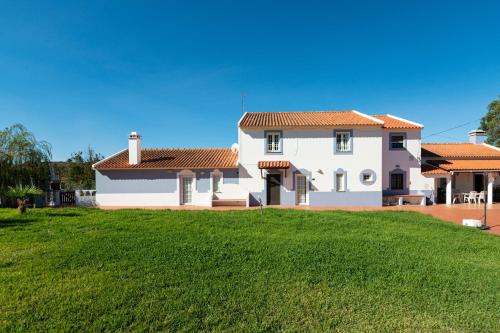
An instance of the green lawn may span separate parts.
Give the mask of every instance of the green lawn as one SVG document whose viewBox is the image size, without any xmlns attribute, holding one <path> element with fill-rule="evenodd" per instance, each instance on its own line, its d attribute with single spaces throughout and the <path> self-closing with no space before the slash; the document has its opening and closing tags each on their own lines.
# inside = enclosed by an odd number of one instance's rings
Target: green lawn
<svg viewBox="0 0 500 333">
<path fill-rule="evenodd" d="M 500 238 L 412 212 L 321 212 L 266 209 L 262 221 L 259 211 L 144 211 L 138 210 L 102 211 L 95 209 L 52 209 L 32 210 L 22 217 L 14 210 L 0 209 L 0 331 L 178 331 L 356 331 L 500 331 Z"/>
</svg>

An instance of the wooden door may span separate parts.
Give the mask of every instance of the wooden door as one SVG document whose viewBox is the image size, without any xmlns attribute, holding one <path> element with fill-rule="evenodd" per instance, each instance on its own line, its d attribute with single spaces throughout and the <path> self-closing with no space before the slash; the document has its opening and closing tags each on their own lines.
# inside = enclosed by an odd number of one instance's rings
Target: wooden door
<svg viewBox="0 0 500 333">
<path fill-rule="evenodd" d="M 267 177 L 267 204 L 270 205 L 280 205 L 280 200 L 281 178 L 281 174 L 268 174 Z"/>
</svg>

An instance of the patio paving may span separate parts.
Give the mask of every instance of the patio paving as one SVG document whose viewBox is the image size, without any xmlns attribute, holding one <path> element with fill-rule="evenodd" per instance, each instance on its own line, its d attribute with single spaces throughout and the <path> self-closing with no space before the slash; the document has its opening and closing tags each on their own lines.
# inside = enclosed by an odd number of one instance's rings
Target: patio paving
<svg viewBox="0 0 500 333">
<path fill-rule="evenodd" d="M 372 207 L 308 207 L 305 209 L 318 210 L 337 210 L 360 211 L 387 210 L 405 211 L 409 210 L 431 215 L 436 218 L 462 225 L 462 220 L 466 218 L 469 219 L 478 219 L 482 221 L 484 214 L 484 205 L 468 204 L 456 204 L 449 206 L 442 204 L 437 205 L 421 206 L 414 205 L 396 206 Z M 500 235 L 500 203 L 495 203 L 487 208 L 487 225 L 491 227 L 491 229 L 485 232 Z"/>
</svg>

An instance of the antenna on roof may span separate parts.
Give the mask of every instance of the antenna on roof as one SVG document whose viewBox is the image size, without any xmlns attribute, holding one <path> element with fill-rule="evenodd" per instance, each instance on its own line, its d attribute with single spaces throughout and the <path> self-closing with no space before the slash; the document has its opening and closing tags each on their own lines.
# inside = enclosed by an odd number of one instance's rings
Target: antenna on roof
<svg viewBox="0 0 500 333">
<path fill-rule="evenodd" d="M 245 110 L 245 103 L 244 105 L 245 100 L 245 96 L 244 92 L 241 92 L 241 106 L 242 114 L 244 114 Z"/>
</svg>

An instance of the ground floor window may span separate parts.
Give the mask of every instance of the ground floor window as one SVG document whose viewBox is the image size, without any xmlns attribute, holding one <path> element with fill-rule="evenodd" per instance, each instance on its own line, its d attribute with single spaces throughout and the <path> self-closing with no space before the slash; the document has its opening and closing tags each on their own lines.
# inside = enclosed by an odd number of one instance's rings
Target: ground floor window
<svg viewBox="0 0 500 333">
<path fill-rule="evenodd" d="M 218 193 L 221 192 L 222 184 L 222 175 L 219 173 L 214 173 L 212 177 L 213 179 L 213 191 L 214 193 Z"/>
<path fill-rule="evenodd" d="M 346 182 L 345 173 L 336 173 L 335 178 L 335 187 L 337 192 L 344 192 L 346 187 L 345 180 Z"/>
<path fill-rule="evenodd" d="M 390 178 L 390 182 L 391 190 L 403 190 L 404 188 L 404 178 L 402 173 L 392 173 Z"/>
</svg>

